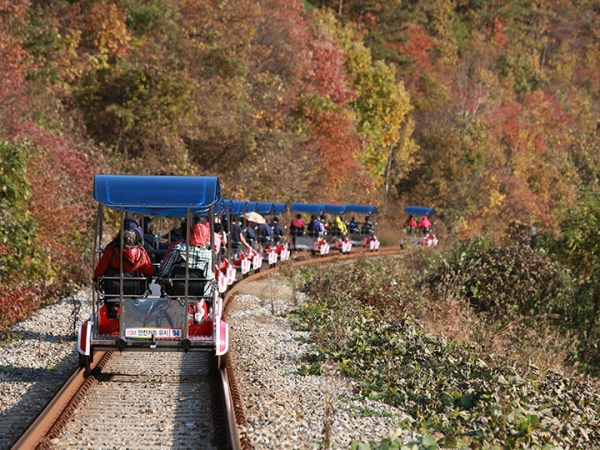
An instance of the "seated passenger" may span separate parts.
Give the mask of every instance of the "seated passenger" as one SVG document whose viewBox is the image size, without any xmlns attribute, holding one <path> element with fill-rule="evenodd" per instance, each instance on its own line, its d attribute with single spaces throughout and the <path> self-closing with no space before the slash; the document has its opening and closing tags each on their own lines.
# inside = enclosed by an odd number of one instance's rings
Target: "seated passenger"
<svg viewBox="0 0 600 450">
<path fill-rule="evenodd" d="M 351 234 L 360 234 L 360 226 L 356 219 L 356 216 L 353 216 L 351 221 L 348 224 L 348 232 Z"/>
<path fill-rule="evenodd" d="M 425 234 L 430 231 L 431 225 L 431 224 L 427 216 L 424 216 L 417 226 L 419 230 L 420 230 Z"/>
<path fill-rule="evenodd" d="M 283 228 L 279 221 L 278 217 L 274 217 L 272 221 L 271 227 L 273 232 L 273 238 L 275 242 L 280 242 L 282 239 L 285 233 Z"/>
<path fill-rule="evenodd" d="M 366 235 L 371 236 L 374 234 L 374 226 L 373 224 L 370 220 L 370 216 L 365 216 L 365 221 L 362 226 L 361 233 L 362 235 Z"/>
<path fill-rule="evenodd" d="M 267 245 L 271 243 L 272 235 L 273 234 L 270 226 L 266 223 L 261 223 L 257 225 L 256 231 L 257 231 L 260 243 L 264 245 Z"/>
<path fill-rule="evenodd" d="M 256 234 L 254 229 L 254 225 L 251 221 L 246 221 L 246 226 L 243 231 L 243 235 L 249 246 L 252 247 L 256 239 Z"/>
<path fill-rule="evenodd" d="M 227 237 L 223 229 L 222 223 L 214 223 L 214 234 L 215 252 L 218 254 L 222 253 L 223 247 L 227 245 Z"/>
<path fill-rule="evenodd" d="M 251 247 L 246 240 L 241 226 L 243 222 L 243 217 L 239 217 L 234 221 L 232 221 L 230 234 L 232 249 L 237 251 L 241 245 L 248 249 L 252 248 Z"/>
<path fill-rule="evenodd" d="M 144 248 L 141 244 L 141 239 L 137 231 L 129 228 L 123 230 L 123 252 L 122 256 L 124 276 L 137 278 L 138 277 L 152 277 L 154 269 L 149 256 Z M 121 254 L 120 250 L 121 242 L 121 234 L 119 233 L 106 247 L 98 264 L 95 269 L 93 277 L 94 281 L 101 277 L 105 276 L 116 277 L 120 276 Z M 106 304 L 108 318 L 115 318 L 117 314 L 116 304 L 113 301 Z M 118 291 L 120 285 L 115 283 Z M 140 294 L 143 292 L 134 292 Z M 123 290 L 125 294 L 125 286 Z"/>
<path fill-rule="evenodd" d="M 182 219 L 182 220 L 179 227 L 174 227 L 171 231 L 170 229 L 169 233 L 161 237 L 166 238 L 170 241 L 168 242 L 174 243 L 180 241 L 185 236 L 185 232 L 187 220 L 186 219 Z"/>
<path fill-rule="evenodd" d="M 319 237 L 320 234 L 324 232 L 324 228 L 322 224 L 319 219 L 315 215 L 311 215 L 311 219 L 309 223 L 307 228 L 308 234 L 311 237 Z"/>
<path fill-rule="evenodd" d="M 154 223 L 151 217 L 144 217 L 143 220 L 144 243 L 144 247 L 148 253 L 152 262 L 155 263 L 159 262 L 161 258 L 158 257 L 156 251 L 160 249 L 160 242 L 159 237 L 154 234 Z"/>
<path fill-rule="evenodd" d="M 304 222 L 303 222 L 301 214 L 297 214 L 296 218 L 291 222 L 290 229 L 290 234 L 293 236 L 302 236 L 304 233 Z"/>
<path fill-rule="evenodd" d="M 403 225 L 403 227 L 408 233 L 412 233 L 413 231 L 417 229 L 417 224 L 411 213 L 408 218 Z"/>
<path fill-rule="evenodd" d="M 346 226 L 338 215 L 335 219 L 331 227 L 332 234 L 338 236 L 344 236 L 347 234 L 347 230 Z"/>
<path fill-rule="evenodd" d="M 210 242 L 210 229 L 201 223 L 193 225 L 190 231 L 190 246 L 188 250 L 185 239 L 175 245 L 167 255 L 161 264 L 157 278 L 157 282 L 164 285 L 170 283 L 170 278 L 183 278 L 185 273 L 186 261 L 190 278 L 203 278 L 209 280 L 214 280 L 215 274 L 212 268 L 212 251 L 207 247 Z M 207 282 L 207 287 L 204 292 L 204 295 L 210 295 L 210 290 L 211 286 Z"/>
</svg>

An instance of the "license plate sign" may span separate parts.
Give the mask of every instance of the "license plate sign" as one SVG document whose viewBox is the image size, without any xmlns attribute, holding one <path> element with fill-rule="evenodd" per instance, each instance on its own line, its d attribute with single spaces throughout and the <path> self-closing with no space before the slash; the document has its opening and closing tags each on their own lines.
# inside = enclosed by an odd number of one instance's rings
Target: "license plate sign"
<svg viewBox="0 0 600 450">
<path fill-rule="evenodd" d="M 125 338 L 141 338 L 150 339 L 153 335 L 157 338 L 182 338 L 182 329 L 157 328 L 125 328 Z"/>
</svg>

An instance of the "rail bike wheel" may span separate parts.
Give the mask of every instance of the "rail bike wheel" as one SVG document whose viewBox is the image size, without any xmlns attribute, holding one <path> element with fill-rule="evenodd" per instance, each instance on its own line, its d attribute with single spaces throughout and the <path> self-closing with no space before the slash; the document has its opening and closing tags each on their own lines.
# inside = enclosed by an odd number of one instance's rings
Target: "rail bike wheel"
<svg viewBox="0 0 600 450">
<path fill-rule="evenodd" d="M 88 371 L 89 373 L 92 360 L 92 359 L 91 355 L 85 355 L 79 354 L 79 367 L 80 367 L 84 368 L 87 373 Z"/>
</svg>

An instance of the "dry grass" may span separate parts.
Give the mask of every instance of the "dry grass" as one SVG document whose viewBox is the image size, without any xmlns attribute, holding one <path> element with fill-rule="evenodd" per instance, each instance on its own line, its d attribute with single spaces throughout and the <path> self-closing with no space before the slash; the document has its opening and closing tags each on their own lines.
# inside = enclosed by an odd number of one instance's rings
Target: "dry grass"
<svg viewBox="0 0 600 450">
<path fill-rule="evenodd" d="M 554 328 L 548 324 L 548 318 L 542 317 L 535 319 L 539 324 L 539 328 L 534 329 L 524 323 L 524 319 L 514 320 L 502 326 L 496 323 L 489 323 L 484 316 L 476 314 L 466 300 L 449 296 L 448 298 L 437 297 L 426 300 L 424 304 L 412 311 L 426 330 L 432 333 L 445 336 L 447 339 L 461 343 L 474 342 L 483 348 L 487 349 L 489 354 L 502 355 L 526 365 L 532 364 L 542 369 L 552 369 L 565 372 L 567 376 L 574 376 L 577 372 L 577 368 L 568 364 L 569 355 L 577 348 L 577 341 L 568 335 L 562 335 Z"/>
</svg>

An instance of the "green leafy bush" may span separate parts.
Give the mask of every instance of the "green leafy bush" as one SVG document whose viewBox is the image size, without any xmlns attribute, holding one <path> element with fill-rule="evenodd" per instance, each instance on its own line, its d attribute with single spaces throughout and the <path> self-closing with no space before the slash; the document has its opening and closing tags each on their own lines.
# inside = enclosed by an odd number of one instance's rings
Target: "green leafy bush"
<svg viewBox="0 0 600 450">
<path fill-rule="evenodd" d="M 417 293 L 422 284 L 411 284 L 403 271 L 406 262 L 399 259 L 388 261 L 365 261 L 324 269 L 307 283 L 310 300 L 292 315 L 296 323 L 310 330 L 314 349 L 305 359 L 305 373 L 318 373 L 318 368 L 327 360 L 336 361 L 344 374 L 359 381 L 360 394 L 371 399 L 382 401 L 402 409 L 414 419 L 401 425 L 423 435 L 419 441 L 405 444 L 396 439 L 385 439 L 379 443 L 353 443 L 354 448 L 466 448 L 550 448 L 561 445 L 565 448 L 600 444 L 600 430 L 596 425 L 600 417 L 600 396 L 595 385 L 584 379 L 567 379 L 558 371 L 540 369 L 491 352 L 474 342 L 460 343 L 426 331 L 410 314 L 413 304 L 425 300 Z M 524 255 L 538 261 L 525 250 L 515 250 L 517 255 Z M 531 295 L 532 288 L 527 287 L 528 279 L 524 276 L 525 292 Z M 431 274 L 425 277 L 432 282 L 435 277 Z M 387 288 L 395 280 L 394 290 Z"/>
<path fill-rule="evenodd" d="M 432 268 L 424 283 L 430 290 L 467 299 L 478 312 L 487 314 L 491 320 L 504 322 L 523 317 L 539 319 L 541 315 L 562 313 L 566 303 L 572 294 L 570 285 L 568 272 L 544 252 L 521 244 L 504 247 L 499 246 L 480 238 L 459 243 Z"/>
</svg>

